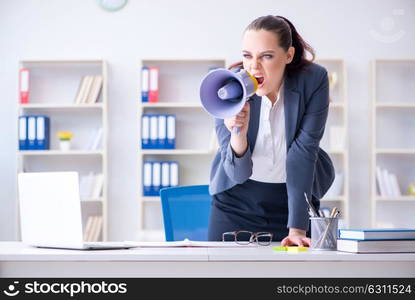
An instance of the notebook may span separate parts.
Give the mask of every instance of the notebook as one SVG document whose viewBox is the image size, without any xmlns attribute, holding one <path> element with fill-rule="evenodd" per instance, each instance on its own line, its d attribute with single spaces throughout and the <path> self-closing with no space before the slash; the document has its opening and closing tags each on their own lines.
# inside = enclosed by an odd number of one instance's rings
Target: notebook
<svg viewBox="0 0 415 300">
<path fill-rule="evenodd" d="M 411 239 L 415 239 L 415 229 L 405 228 L 386 228 L 382 229 L 339 229 L 339 238 L 342 239 L 367 240 L 394 240 Z"/>
<path fill-rule="evenodd" d="M 337 242 L 337 249 L 338 251 L 358 253 L 387 253 L 410 252 L 415 252 L 415 240 L 369 240 L 367 241 L 338 239 Z"/>
</svg>

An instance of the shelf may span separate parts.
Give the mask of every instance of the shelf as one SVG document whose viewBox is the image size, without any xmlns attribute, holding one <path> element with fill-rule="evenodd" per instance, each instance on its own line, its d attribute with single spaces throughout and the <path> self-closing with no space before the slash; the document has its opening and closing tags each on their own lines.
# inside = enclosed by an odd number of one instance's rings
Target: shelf
<svg viewBox="0 0 415 300">
<path fill-rule="evenodd" d="M 166 102 L 159 102 L 157 103 L 141 103 L 141 107 L 146 108 L 200 108 L 202 109 L 203 108 L 201 104 L 200 103 L 180 102 L 170 102 L 172 103 Z"/>
<path fill-rule="evenodd" d="M 415 196 L 405 195 L 406 196 L 389 197 L 381 197 L 379 196 L 374 199 L 377 201 L 413 201 L 415 204 Z"/>
<path fill-rule="evenodd" d="M 152 202 L 159 203 L 160 201 L 160 197 L 158 196 L 152 196 L 154 197 L 148 196 L 141 196 L 142 200 L 145 202 Z"/>
<path fill-rule="evenodd" d="M 339 201 L 343 201 L 345 200 L 344 196 L 338 196 L 334 197 L 330 197 L 324 198 L 319 201 L 323 202 L 330 202 Z"/>
<path fill-rule="evenodd" d="M 375 152 L 377 154 L 415 154 L 415 149 L 410 149 L 396 148 L 394 149 L 376 149 Z"/>
<path fill-rule="evenodd" d="M 68 156 L 73 155 L 102 155 L 105 153 L 102 151 L 98 151 L 78 150 L 65 151 L 55 150 L 21 150 L 23 151 L 18 151 L 18 154 L 22 156 L 39 156 L 54 155 L 58 156 L 61 155 L 61 156 L 68 155 Z"/>
<path fill-rule="evenodd" d="M 93 198 L 87 198 L 81 199 L 81 203 L 90 203 L 103 202 L 103 198 L 101 196 L 100 198 L 96 198 L 92 199 Z"/>
<path fill-rule="evenodd" d="M 345 107 L 344 103 L 338 102 L 330 102 L 329 105 L 329 107 L 336 108 L 345 108 Z"/>
<path fill-rule="evenodd" d="M 142 155 L 211 155 L 215 153 L 217 152 L 215 152 L 203 150 L 180 149 L 144 149 L 146 150 L 141 149 L 141 151 L 140 151 Z"/>
<path fill-rule="evenodd" d="M 415 108 L 415 103 L 409 103 L 399 102 L 395 103 L 389 102 L 391 103 L 378 103 L 375 105 L 377 109 L 378 108 Z"/>
<path fill-rule="evenodd" d="M 93 108 L 97 109 L 101 109 L 104 107 L 102 103 L 86 104 L 61 104 L 41 103 L 37 103 L 35 104 L 20 104 L 19 107 L 21 109 L 89 109 Z"/>
<path fill-rule="evenodd" d="M 344 155 L 348 152 L 345 150 L 333 150 L 327 149 L 329 150 L 324 150 L 329 154 L 340 155 Z"/>
<path fill-rule="evenodd" d="M 81 59 L 69 60 L 61 59 L 63 60 L 56 59 L 58 60 L 22 60 L 21 63 L 26 64 L 41 64 L 48 63 L 52 64 L 67 63 L 71 64 L 82 63 L 90 64 L 93 63 L 102 63 L 105 61 L 98 59 Z"/>
</svg>

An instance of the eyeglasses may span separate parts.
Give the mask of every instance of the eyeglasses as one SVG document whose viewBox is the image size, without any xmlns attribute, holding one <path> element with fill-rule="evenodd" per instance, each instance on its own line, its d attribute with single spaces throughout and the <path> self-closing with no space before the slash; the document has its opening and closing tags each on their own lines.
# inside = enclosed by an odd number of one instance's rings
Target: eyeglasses
<svg viewBox="0 0 415 300">
<path fill-rule="evenodd" d="M 227 241 L 233 241 L 241 245 L 246 245 L 254 242 L 262 246 L 267 246 L 271 244 L 273 236 L 273 234 L 269 232 L 260 232 L 240 231 L 235 231 L 231 232 L 226 232 L 222 234 L 222 241 L 226 242 Z"/>
</svg>

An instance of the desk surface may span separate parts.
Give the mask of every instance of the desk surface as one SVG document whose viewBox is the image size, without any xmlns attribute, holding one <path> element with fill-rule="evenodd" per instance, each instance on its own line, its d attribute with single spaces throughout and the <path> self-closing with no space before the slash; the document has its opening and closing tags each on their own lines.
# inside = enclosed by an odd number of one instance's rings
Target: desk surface
<svg viewBox="0 0 415 300">
<path fill-rule="evenodd" d="M 361 254 L 349 253 L 334 251 L 314 251 L 310 250 L 298 253 L 290 253 L 283 251 L 274 251 L 272 247 L 280 244 L 275 242 L 272 246 L 266 246 L 231 248 L 178 247 L 158 248 L 137 248 L 114 250 L 78 250 L 56 249 L 40 248 L 29 246 L 19 242 L 0 242 L 0 261 L 46 261 L 50 260 L 59 261 L 167 261 L 411 261 L 415 262 L 415 253 L 395 253 Z"/>
<path fill-rule="evenodd" d="M 296 253 L 290 253 L 275 251 L 269 246 L 230 248 L 138 248 L 115 250 L 84 251 L 80 250 L 48 249 L 31 247 L 19 242 L 0 242 L 0 277 L 60 276 L 75 277 L 79 276 L 104 277 L 239 277 L 325 277 L 329 276 L 346 277 L 415 277 L 415 253 L 356 254 L 333 251 L 311 251 Z"/>
</svg>

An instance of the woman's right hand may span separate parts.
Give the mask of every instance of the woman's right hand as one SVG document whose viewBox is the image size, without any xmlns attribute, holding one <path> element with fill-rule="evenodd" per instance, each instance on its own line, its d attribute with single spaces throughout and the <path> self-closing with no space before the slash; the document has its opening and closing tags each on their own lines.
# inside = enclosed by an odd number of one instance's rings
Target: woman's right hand
<svg viewBox="0 0 415 300">
<path fill-rule="evenodd" d="M 242 137 L 246 137 L 249 125 L 250 113 L 250 105 L 248 101 L 247 101 L 244 106 L 242 110 L 236 115 L 230 118 L 228 118 L 224 119 L 224 123 L 228 130 L 232 133 L 233 133 L 233 128 L 236 127 L 240 128 L 239 130 L 239 134 L 236 135 L 242 138 Z"/>
</svg>

